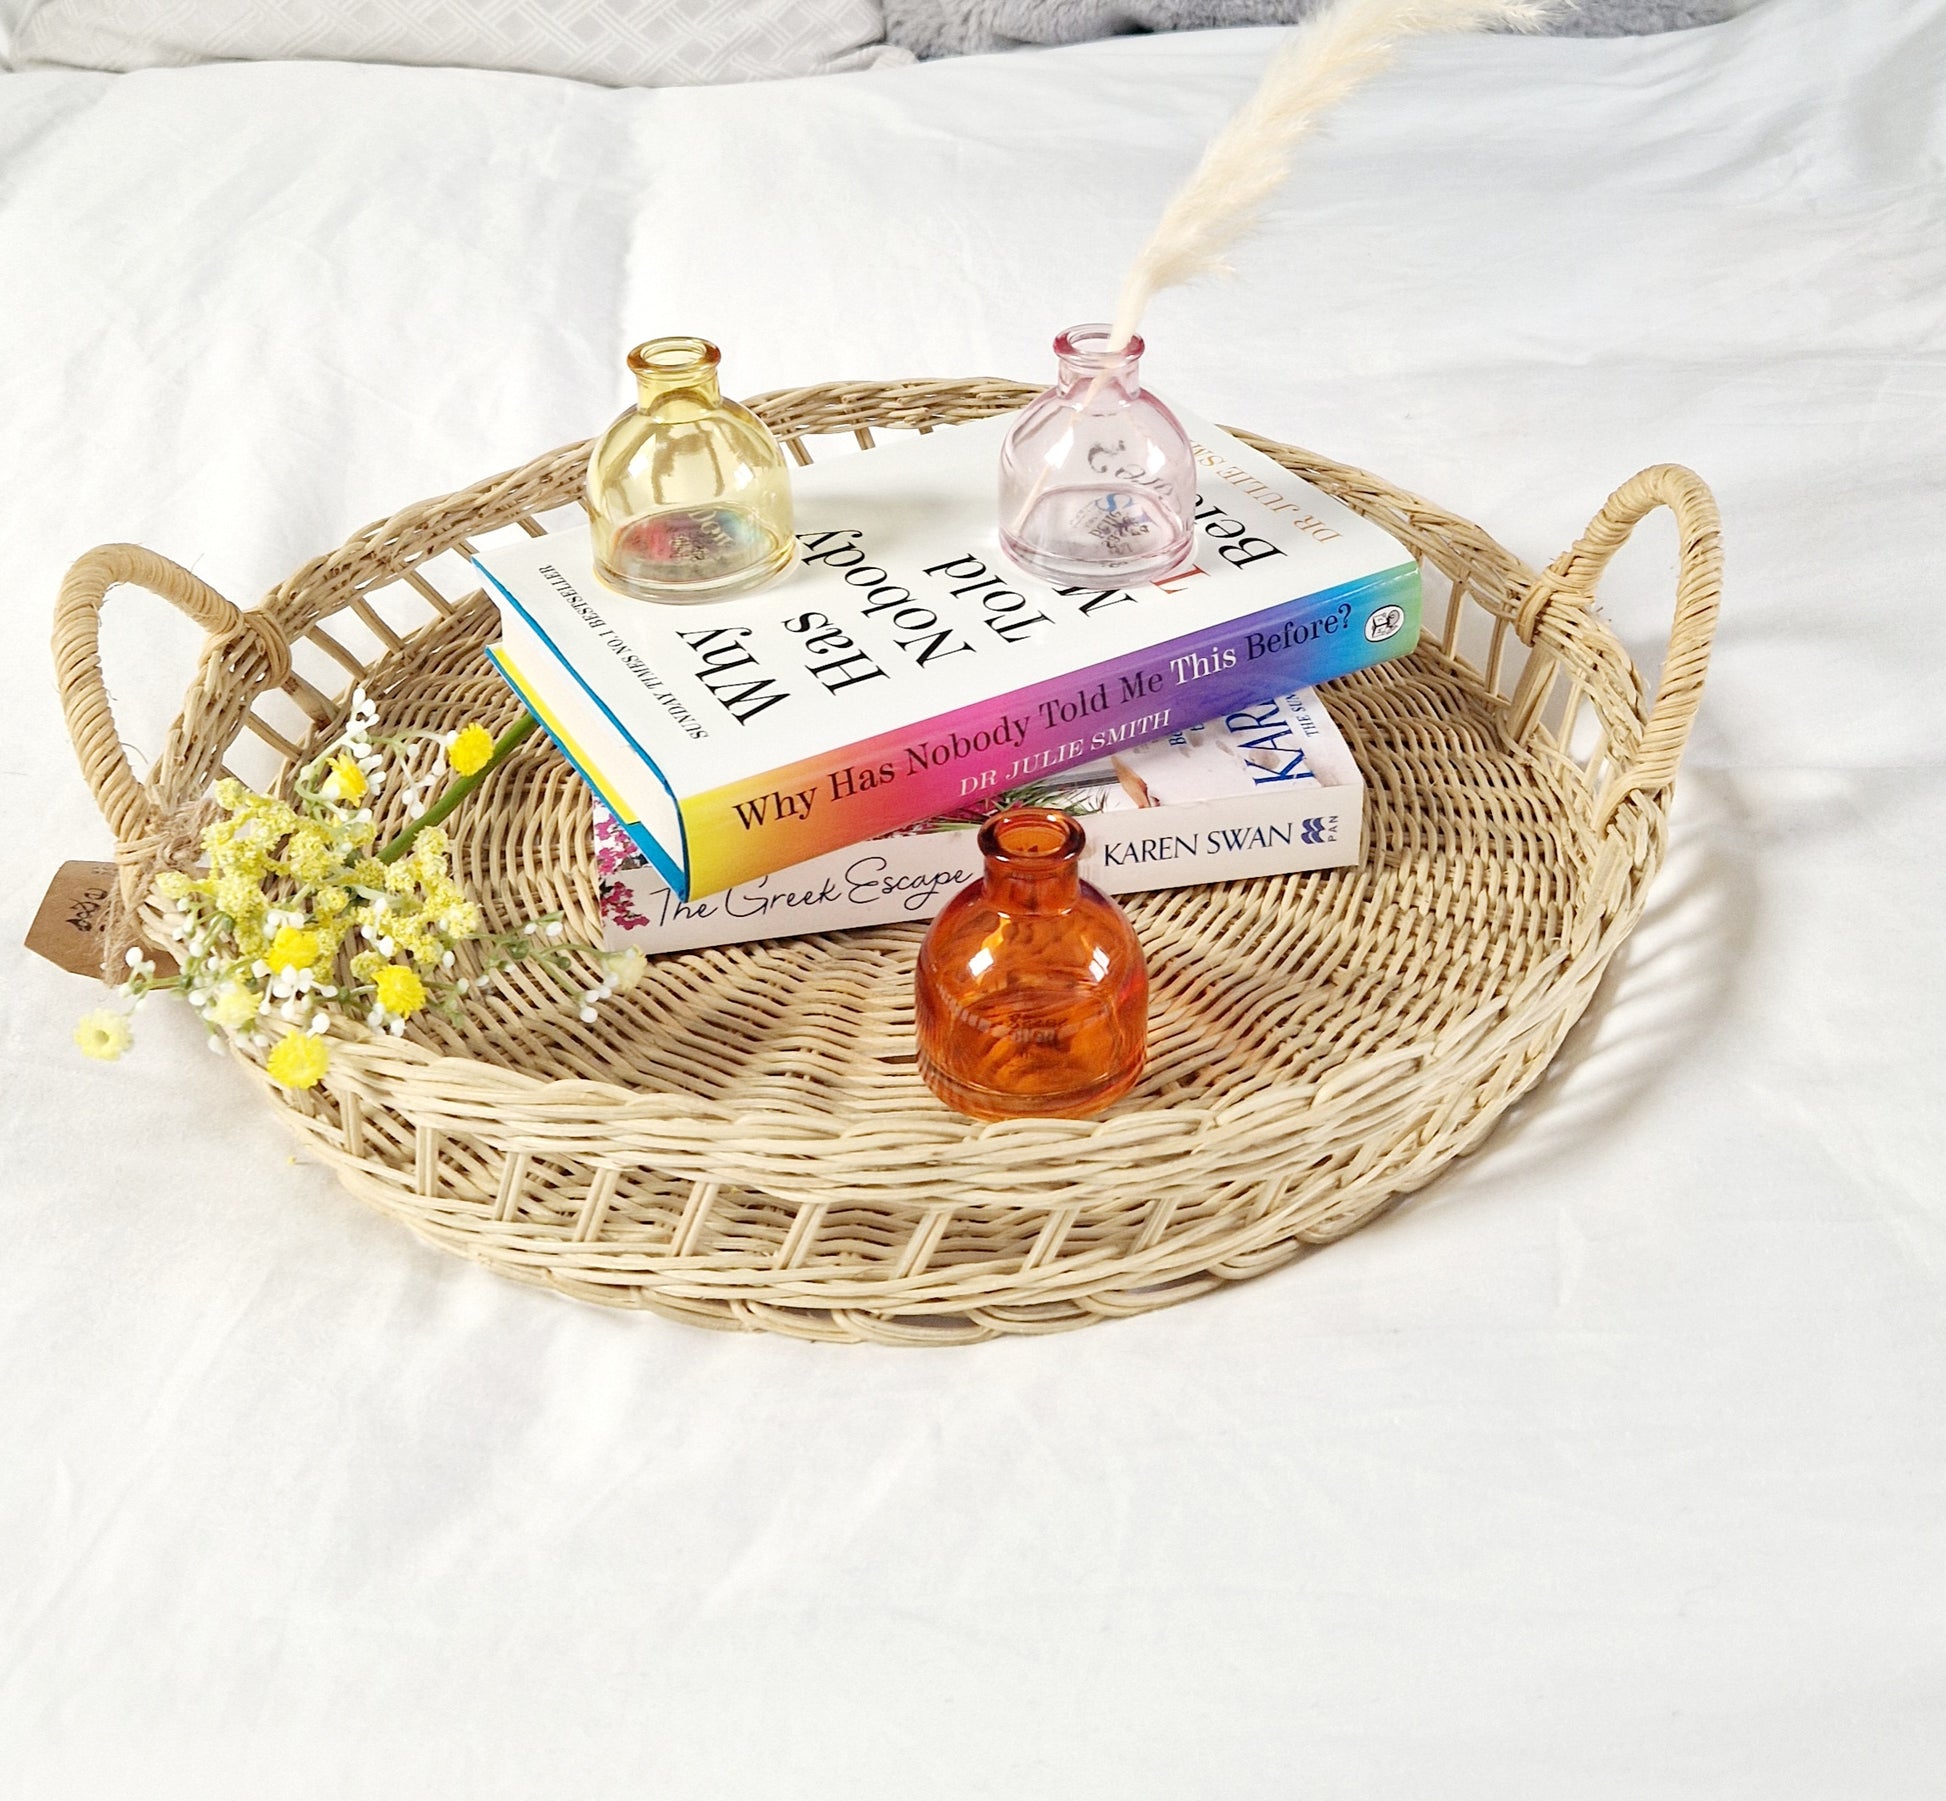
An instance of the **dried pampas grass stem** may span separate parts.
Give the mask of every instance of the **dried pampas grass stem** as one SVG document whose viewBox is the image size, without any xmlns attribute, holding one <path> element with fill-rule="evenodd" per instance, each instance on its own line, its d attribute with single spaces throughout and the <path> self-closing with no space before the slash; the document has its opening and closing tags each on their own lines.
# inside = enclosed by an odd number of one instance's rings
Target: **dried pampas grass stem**
<svg viewBox="0 0 1946 1801">
<path fill-rule="evenodd" d="M 1291 151 L 1327 111 L 1392 62 L 1405 38 L 1427 33 L 1471 31 L 1495 27 L 1531 29 L 1570 9 L 1564 0 L 1338 0 L 1301 25 L 1267 70 L 1255 93 L 1209 144 L 1197 168 L 1168 204 L 1149 241 L 1128 272 L 1116 310 L 1109 348 L 1120 348 L 1135 334 L 1149 301 L 1160 291 L 1209 274 L 1229 272 L 1225 253 L 1252 229 L 1287 176 Z"/>
</svg>

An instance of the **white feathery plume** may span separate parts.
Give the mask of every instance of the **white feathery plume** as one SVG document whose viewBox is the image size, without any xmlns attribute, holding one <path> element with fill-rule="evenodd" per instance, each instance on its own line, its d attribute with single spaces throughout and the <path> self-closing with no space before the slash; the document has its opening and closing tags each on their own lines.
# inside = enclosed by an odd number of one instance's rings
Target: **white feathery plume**
<svg viewBox="0 0 1946 1801">
<path fill-rule="evenodd" d="M 1405 38 L 1427 33 L 1473 31 L 1495 26 L 1531 29 L 1567 11 L 1571 0 L 1338 0 L 1300 25 L 1270 65 L 1255 92 L 1208 145 L 1198 166 L 1167 205 L 1150 239 L 1128 272 L 1116 310 L 1108 348 L 1117 350 L 1135 334 L 1150 299 L 1159 291 L 1210 274 L 1230 272 L 1224 253 L 1249 232 L 1286 178 L 1292 150 L 1327 111 L 1392 62 Z"/>
</svg>

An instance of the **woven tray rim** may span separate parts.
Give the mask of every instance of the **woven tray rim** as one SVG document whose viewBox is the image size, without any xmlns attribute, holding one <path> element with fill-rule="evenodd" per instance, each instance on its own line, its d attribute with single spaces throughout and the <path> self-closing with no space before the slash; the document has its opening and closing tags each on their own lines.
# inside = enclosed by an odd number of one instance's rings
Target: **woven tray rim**
<svg viewBox="0 0 1946 1801">
<path fill-rule="evenodd" d="M 419 1132 L 475 1133 L 515 1110 L 521 1123 L 498 1138 L 537 1156 L 572 1155 L 597 1171 L 625 1172 L 641 1161 L 697 1184 L 743 1184 L 796 1208 L 893 1206 L 912 1216 L 995 1205 L 1050 1215 L 1105 1204 L 1135 1168 L 1188 1181 L 1204 1168 L 1237 1184 L 1236 1144 L 1258 1122 L 1303 1109 L 1350 1109 L 1404 1074 L 1517 1064 L 1520 1078 L 1489 1110 L 1393 1176 L 1382 1205 L 1415 1187 L 1476 1140 L 1539 1075 L 1637 914 L 1665 843 L 1669 794 L 1702 686 L 1720 591 L 1720 547 L 1714 501 L 1692 472 L 1660 464 L 1619 487 L 1580 540 L 1545 570 L 1532 569 L 1474 524 L 1364 472 L 1242 430 L 1235 435 L 1419 544 L 1432 536 L 1465 565 L 1476 602 L 1530 659 L 1585 681 L 1613 756 L 1596 808 L 1585 906 L 1556 958 L 1426 1037 L 1352 1055 L 1316 1079 L 1262 1085 L 1233 1101 L 1133 1098 L 1101 1119 L 971 1123 L 951 1114 L 835 1117 L 525 1070 L 437 1052 L 404 1040 L 346 1041 L 334 1056 L 334 1089 L 383 1107 L 409 1089 Z M 169 817 L 202 792 L 259 694 L 276 688 L 303 701 L 322 730 L 334 704 L 293 670 L 289 648 L 363 593 L 404 575 L 468 528 L 571 486 L 587 456 L 586 443 L 567 446 L 456 493 L 401 509 L 311 560 L 244 613 L 176 565 L 134 546 L 105 546 L 78 561 L 64 585 L 54 633 L 62 699 L 83 768 L 116 835 L 125 921 L 137 930 L 153 873 L 185 853 Z M 96 650 L 101 604 L 124 582 L 151 588 L 202 624 L 212 638 L 156 769 L 138 781 L 120 749 Z M 1036 392 L 1026 384 L 987 379 L 825 384 L 757 397 L 752 403 L 801 457 L 805 435 L 916 426 L 1005 410 Z M 1592 604 L 1594 582 L 1639 519 L 1659 506 L 1676 513 L 1680 544 L 1676 621 L 1655 699 Z M 465 1241 L 469 1226 L 428 1194 L 416 1212 L 243 1056 L 284 1114 L 332 1155 L 349 1184 L 441 1242 Z M 834 1274 L 825 1286 L 829 1318 L 811 1325 L 761 1316 L 765 1302 L 726 1300 L 727 1323 L 775 1325 L 817 1336 L 899 1336 L 896 1322 L 856 1320 L 898 1289 L 883 1277 L 854 1284 Z M 887 1199 L 884 1170 L 856 1157 L 867 1149 L 929 1159 L 965 1152 L 991 1180 Z M 1046 1306 L 1114 1314 L 1156 1303 L 1085 1294 L 1089 1259 L 1080 1256 L 1044 1274 Z M 463 1250 L 574 1293 L 590 1284 L 569 1273 L 517 1266 L 553 1254 L 547 1238 Z M 1544 768 L 1582 769 L 1540 729 L 1534 694 L 1489 694 L 1513 719 L 1530 709 L 1518 737 Z M 634 1303 L 676 1311 L 749 1273 L 692 1269 Z M 1044 1321 L 995 1313 L 975 1331 L 1043 1329 Z M 1311 1235 L 1332 1237 L 1371 1216 L 1374 1204 Z M 1231 1235 L 1247 1263 L 1254 1234 Z M 1274 1241 L 1279 1221 L 1265 1217 L 1260 1236 Z M 1219 1266 L 1211 1281 L 1250 1270 Z"/>
</svg>

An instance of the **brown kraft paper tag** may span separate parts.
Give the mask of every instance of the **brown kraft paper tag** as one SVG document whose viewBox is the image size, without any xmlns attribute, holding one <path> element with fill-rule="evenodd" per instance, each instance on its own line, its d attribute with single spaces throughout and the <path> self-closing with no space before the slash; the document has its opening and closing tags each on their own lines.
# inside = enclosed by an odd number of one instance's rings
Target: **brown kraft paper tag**
<svg viewBox="0 0 1946 1801">
<path fill-rule="evenodd" d="M 60 867 L 48 888 L 26 937 L 26 947 L 65 970 L 78 975 L 100 977 L 104 942 L 118 873 L 113 862 L 70 861 Z M 151 951 L 159 976 L 173 974 L 177 965 L 165 952 Z"/>
</svg>

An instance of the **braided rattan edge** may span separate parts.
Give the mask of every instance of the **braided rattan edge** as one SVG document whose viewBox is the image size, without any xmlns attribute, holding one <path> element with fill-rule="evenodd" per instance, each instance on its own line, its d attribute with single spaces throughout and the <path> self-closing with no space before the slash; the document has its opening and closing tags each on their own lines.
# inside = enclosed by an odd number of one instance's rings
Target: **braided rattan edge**
<svg viewBox="0 0 1946 1801">
<path fill-rule="evenodd" d="M 771 1327 L 810 1336 L 937 1342 L 1070 1325 L 1148 1308 L 1253 1273 L 1356 1226 L 1469 1148 L 1537 1074 L 1581 1011 L 1639 910 L 1665 843 L 1668 794 L 1699 696 L 1721 584 L 1715 504 L 1693 473 L 1664 464 L 1618 488 L 1580 540 L 1545 572 L 1525 566 L 1476 526 L 1368 474 L 1244 432 L 1237 435 L 1388 527 L 1454 581 L 1450 621 L 1471 601 L 1494 622 L 1486 688 L 1506 637 L 1530 651 L 1516 686 L 1494 705 L 1509 737 L 1566 770 L 1575 697 L 1585 698 L 1602 725 L 1599 792 L 1591 764 L 1582 892 L 1553 958 L 1424 1039 L 1350 1058 L 1316 1078 L 1260 1086 L 1231 1103 L 1136 1107 L 1097 1121 L 1038 1121 L 979 1128 L 936 1109 L 868 1122 L 720 1106 L 698 1095 L 530 1074 L 393 1041 L 343 1047 L 328 1096 L 299 1102 L 265 1088 L 353 1188 L 434 1241 L 564 1292 L 720 1324 Z M 127 900 L 139 904 L 154 872 L 194 845 L 184 831 L 261 691 L 279 690 L 327 730 L 340 704 L 292 668 L 289 650 L 347 608 L 369 617 L 368 597 L 478 534 L 573 501 L 587 450 L 574 444 L 460 492 L 399 510 L 306 565 L 244 614 L 176 566 L 134 547 L 105 547 L 75 565 L 56 613 L 56 661 L 77 753 L 115 832 Z M 144 584 L 186 610 L 214 635 L 157 769 L 137 783 L 116 741 L 94 644 L 99 607 L 116 582 Z M 929 426 L 1017 406 L 1032 389 L 996 380 L 837 384 L 758 397 L 754 403 L 802 460 L 810 436 Z M 909 1249 L 893 1269 L 791 1271 L 823 1218 L 850 1209 L 890 1209 L 921 1252 L 949 1217 L 996 1206 L 1036 1222 L 1013 1267 L 957 1279 Z M 1660 504 L 1677 514 L 1680 560 L 1675 628 L 1655 702 L 1589 601 L 1594 582 L 1636 522 Z M 438 1193 L 440 1144 L 491 1145 L 508 1170 L 564 1157 L 588 1169 L 589 1194 L 568 1245 Z M 688 1259 L 716 1194 L 758 1194 L 790 1216 L 774 1281 Z M 1389 1148 L 1335 1172 L 1325 1200 L 1294 1209 L 1278 1158 L 1296 1123 L 1324 1117 L 1392 1139 Z M 647 1166 L 689 1195 L 671 1243 L 657 1253 L 604 1237 L 603 1212 L 627 1173 Z M 1157 1196 L 1117 1257 L 1063 1256 L 1063 1243 L 1098 1217 L 1126 1215 L 1131 1174 Z M 1418 1132 L 1400 1132 L 1388 1098 L 1434 1081 L 1468 1100 Z M 1171 1227 L 1172 1197 L 1231 1195 L 1192 1231 Z M 387 1116 L 409 1127 L 411 1156 L 381 1148 L 360 1121 Z M 896 1177 L 913 1163 L 953 1170 L 933 1191 Z M 1558 744 L 1543 715 L 1564 684 L 1571 699 Z"/>
</svg>

